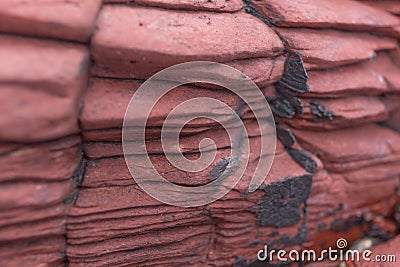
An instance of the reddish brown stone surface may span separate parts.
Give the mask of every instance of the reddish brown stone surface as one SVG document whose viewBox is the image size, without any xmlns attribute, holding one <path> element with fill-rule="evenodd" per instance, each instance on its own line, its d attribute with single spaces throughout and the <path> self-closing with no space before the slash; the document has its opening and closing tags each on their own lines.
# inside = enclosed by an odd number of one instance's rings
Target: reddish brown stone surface
<svg viewBox="0 0 400 267">
<path fill-rule="evenodd" d="M 374 58 L 377 51 L 382 50 L 396 49 L 396 40 L 394 39 L 379 37 L 363 33 L 354 33 L 331 30 L 318 30 L 302 29 L 280 28 L 277 30 L 287 44 L 288 47 L 297 51 L 301 54 L 307 69 L 325 69 L 354 63 Z"/>
<path fill-rule="evenodd" d="M 203 264 L 214 262 L 218 265 L 225 265 L 234 261 L 231 253 L 251 257 L 259 250 L 250 244 L 262 242 L 274 229 L 270 227 L 258 233 L 256 210 L 262 197 L 262 191 L 249 195 L 243 195 L 242 191 L 246 186 L 251 174 L 252 165 L 242 181 L 237 185 L 235 190 L 226 195 L 222 201 L 211 204 L 205 207 L 186 209 L 161 205 L 155 200 L 143 193 L 134 182 L 130 176 L 122 157 L 116 157 L 89 162 L 78 201 L 71 213 L 68 226 L 69 239 L 72 245 L 68 251 L 69 257 L 79 265 L 89 262 L 96 266 L 105 261 L 111 264 L 116 264 L 120 260 L 132 264 L 147 264 L 141 261 L 140 256 L 148 253 L 148 241 L 154 245 L 154 251 L 163 251 L 165 257 L 170 258 L 172 262 L 187 264 Z M 297 177 L 307 173 L 302 168 L 292 161 L 286 152 L 280 152 L 265 183 L 270 184 L 275 181 L 281 181 L 287 177 L 292 176 Z M 209 169 L 196 175 L 194 180 L 177 173 L 168 176 L 172 178 L 179 178 L 174 182 L 182 183 L 189 181 L 197 182 L 203 177 L 204 181 L 208 180 Z M 104 218 L 113 216 L 112 226 L 125 225 L 121 231 L 106 231 L 110 227 L 109 223 L 98 224 L 95 218 Z M 281 227 L 282 233 L 289 234 L 294 237 L 300 224 L 293 227 Z M 164 259 L 158 255 L 153 255 L 146 259 L 151 259 L 153 264 L 162 264 Z M 189 256 L 183 259 L 177 255 L 186 255 L 189 251 L 194 251 L 200 255 L 192 260 Z M 122 250 L 121 244 L 125 249 L 135 249 L 134 253 L 124 256 L 116 251 Z M 160 230 L 164 238 L 155 240 L 151 233 Z M 111 250 L 117 252 L 120 257 L 109 257 L 106 252 Z M 100 254 L 94 257 L 89 256 L 94 249 Z M 185 238 L 185 246 L 181 246 L 180 236 Z M 174 234 L 169 233 L 169 228 L 174 224 Z M 285 172 L 280 163 L 290 167 Z M 155 160 L 159 168 L 163 168 L 159 160 Z M 133 198 L 125 198 L 126 193 Z M 144 238 L 131 238 L 137 235 Z M 279 240 L 279 235 L 273 238 Z M 219 153 L 226 153 L 225 149 Z M 212 221 L 219 221 L 216 225 Z M 91 224 L 91 229 L 86 228 Z M 124 240 L 123 245 L 119 240 Z M 218 154 L 217 158 L 223 157 Z"/>
<path fill-rule="evenodd" d="M 394 1 L 314 0 L 295 1 L 283 0 L 180 0 L 24 1 L 10 0 L 0 4 L 0 103 L 0 266 L 217 266 L 252 267 L 268 265 L 256 261 L 257 253 L 266 243 L 270 248 L 322 250 L 335 245 L 338 238 L 345 238 L 351 247 L 367 239 L 374 240 L 373 253 L 398 254 L 400 166 L 400 93 L 399 3 Z M 126 165 L 121 142 L 122 125 L 126 108 L 132 96 L 148 77 L 168 66 L 194 60 L 206 60 L 224 63 L 243 72 L 258 85 L 270 103 L 277 126 L 276 153 L 271 170 L 258 190 L 250 194 L 248 187 L 259 160 L 272 155 L 260 155 L 261 137 L 254 115 L 238 96 L 221 87 L 200 83 L 180 86 L 163 97 L 151 111 L 146 130 L 146 147 L 153 165 L 168 181 L 187 186 L 205 185 L 215 178 L 215 168 L 231 156 L 231 144 L 225 129 L 215 121 L 202 118 L 190 121 L 181 131 L 179 148 L 189 160 L 199 157 L 199 142 L 205 138 L 213 139 L 217 148 L 215 161 L 197 174 L 174 168 L 163 153 L 173 150 L 168 146 L 163 150 L 159 135 L 165 119 L 174 107 L 189 99 L 202 96 L 221 100 L 239 113 L 249 134 L 250 148 L 249 164 L 236 187 L 220 200 L 201 207 L 185 208 L 166 205 L 152 198 L 137 185 Z M 185 114 L 174 117 L 174 125 L 200 110 L 216 115 L 230 127 L 237 127 L 228 113 L 195 103 Z M 302 263 L 307 266 L 337 266 L 340 262 L 325 262 L 319 263 Z M 159 88 L 151 88 L 142 99 L 143 104 Z M 354 266 L 377 266 L 361 262 Z M 144 155 L 135 155 L 138 163 Z"/>
<path fill-rule="evenodd" d="M 379 95 L 383 93 L 393 92 L 397 92 L 400 88 L 399 76 L 397 74 L 400 70 L 399 65 L 392 61 L 393 58 L 384 53 L 379 53 L 375 59 L 366 61 L 359 63 L 327 70 L 309 71 L 308 73 L 309 77 L 308 84 L 310 88 L 310 93 L 305 94 L 306 97 L 321 98 L 330 98 L 343 97 L 353 95 Z"/>
<path fill-rule="evenodd" d="M 74 0 L 70 1 L 64 1 L 50 0 L 45 2 L 38 1 L 8 0 L 0 2 L 0 31 L 9 33 L 42 37 L 47 37 L 72 41 L 83 42 L 87 42 L 93 29 L 96 17 L 101 5 L 101 0 L 81 1 Z"/>
<path fill-rule="evenodd" d="M 292 120 L 284 120 L 290 125 L 296 128 L 301 129 L 321 130 L 328 129 L 346 128 L 373 122 L 380 122 L 388 120 L 390 112 L 392 111 L 384 102 L 380 97 L 364 96 L 355 96 L 351 97 L 334 99 L 320 99 L 316 100 L 306 99 L 302 99 L 303 104 L 305 105 L 304 114 L 298 116 Z M 332 114 L 332 119 L 328 118 L 318 118 L 313 113 L 313 103 L 318 103 Z"/>
<path fill-rule="evenodd" d="M 0 141 L 17 142 L 33 142 L 51 140 L 79 132 L 78 121 L 79 106 L 82 93 L 86 88 L 89 59 L 86 46 L 74 45 L 65 43 L 28 38 L 14 37 L 3 35 L 0 38 L 0 52 L 3 63 L 0 68 L 0 105 L 1 113 L 9 115 L 0 117 L 0 126 L 3 130 L 0 134 Z"/>
<path fill-rule="evenodd" d="M 391 115 L 388 121 L 388 125 L 397 131 L 400 131 L 400 108 L 397 108 Z"/>
<path fill-rule="evenodd" d="M 79 137 L 69 137 L 57 141 L 28 145 L 15 145 L 11 148 L 9 147 L 0 157 L 0 252 L 1 258 L 0 262 L 2 266 L 42 266 L 46 264 L 53 266 L 60 266 L 64 264 L 65 258 L 66 241 L 64 237 L 66 217 L 72 204 L 76 184 L 80 182 L 78 177 L 73 178 L 79 168 L 82 156 Z M 2 149 L 7 146 L 1 145 Z"/>
<path fill-rule="evenodd" d="M 182 10 L 189 10 L 198 11 L 202 10 L 207 11 L 226 12 L 230 12 L 239 11 L 243 6 L 243 2 L 239 0 L 208 0 L 204 1 L 192 0 L 132 0 L 134 1 L 126 0 L 104 0 L 103 3 L 127 3 L 131 2 L 146 6 L 150 6 L 166 8 Z"/>
<path fill-rule="evenodd" d="M 301 145 L 311 152 L 320 156 L 325 168 L 338 172 L 343 172 L 381 163 L 397 162 L 400 155 L 400 135 L 396 132 L 392 130 L 373 124 L 363 126 L 332 131 L 317 132 L 298 130 L 293 130 L 296 136 Z"/>
<path fill-rule="evenodd" d="M 106 6 L 100 12 L 95 32 L 92 39 L 92 56 L 95 63 L 92 73 L 99 76 L 134 78 L 144 79 L 169 66 L 179 63 L 196 60 L 206 60 L 224 62 L 240 59 L 245 59 L 278 55 L 282 52 L 283 48 L 278 36 L 267 26 L 252 16 L 243 12 L 231 14 L 178 12 L 138 7 L 112 6 Z M 129 24 L 125 23 L 128 18 Z"/>
<path fill-rule="evenodd" d="M 378 9 L 381 9 L 391 13 L 395 15 L 400 15 L 400 4 L 396 1 L 389 1 L 383 0 L 377 1 L 368 0 L 362 2 L 364 3 Z"/>
<path fill-rule="evenodd" d="M 251 2 L 263 17 L 274 21 L 276 25 L 282 26 L 316 28 L 329 28 L 360 31 L 390 32 L 398 37 L 398 31 L 394 28 L 400 25 L 400 19 L 382 10 L 373 8 L 365 4 L 351 0 L 337 0 L 333 2 L 329 0 L 311 0 L 296 2 L 289 0 L 255 0 Z"/>
<path fill-rule="evenodd" d="M 18 178 L 20 180 L 30 180 L 34 179 L 52 181 L 56 181 L 69 179 L 77 166 L 81 160 L 80 138 L 76 137 L 70 137 L 59 140 L 50 142 L 27 145 L 18 144 L 8 147 L 4 144 L 0 144 L 0 149 L 2 149 L 0 160 L 0 181 L 3 182 L 12 181 Z M 24 168 L 19 167 L 24 165 Z"/>
</svg>

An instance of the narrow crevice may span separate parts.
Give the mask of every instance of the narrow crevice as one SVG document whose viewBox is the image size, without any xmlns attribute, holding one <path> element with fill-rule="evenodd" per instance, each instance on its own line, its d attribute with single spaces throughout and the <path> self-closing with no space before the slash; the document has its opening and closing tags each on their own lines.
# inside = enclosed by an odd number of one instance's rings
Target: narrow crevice
<svg viewBox="0 0 400 267">
<path fill-rule="evenodd" d="M 243 8 L 235 10 L 230 11 L 226 11 L 215 9 L 207 8 L 203 8 L 200 6 L 194 6 L 193 9 L 189 8 L 176 7 L 171 7 L 156 5 L 136 3 L 134 0 L 130 1 L 125 1 L 117 2 L 103 3 L 103 6 L 112 6 L 129 7 L 146 8 L 158 10 L 168 11 L 172 11 L 182 13 L 192 13 L 197 14 L 200 12 L 214 14 L 233 14 L 241 12 Z"/>
<path fill-rule="evenodd" d="M 310 157 L 306 151 L 291 148 L 295 142 L 294 136 L 289 129 L 284 129 L 279 127 L 279 117 L 291 119 L 297 114 L 303 114 L 303 104 L 301 100 L 297 95 L 311 92 L 307 83 L 308 77 L 301 55 L 288 47 L 285 39 L 273 27 L 275 21 L 268 20 L 261 15 L 252 4 L 252 0 L 244 0 L 244 2 L 246 11 L 259 19 L 269 26 L 276 34 L 280 39 L 284 48 L 284 55 L 286 58 L 284 65 L 284 71 L 280 80 L 273 84 L 275 89 L 275 95 L 271 97 L 267 97 L 267 100 L 270 105 L 276 123 L 278 138 L 295 161 L 308 172 L 313 173 L 317 166 L 316 162 Z M 318 114 L 331 120 L 333 117 L 327 110 L 321 107 Z"/>
<path fill-rule="evenodd" d="M 65 259 L 64 266 L 67 267 L 70 265 L 70 261 L 68 257 L 67 249 L 68 245 L 68 232 L 67 226 L 69 215 L 70 209 L 72 209 L 78 199 L 85 173 L 88 160 L 85 154 L 84 149 L 84 140 L 82 123 L 80 119 L 82 115 L 84 104 L 84 100 L 85 94 L 88 89 L 90 85 L 91 75 L 91 69 L 94 64 L 91 54 L 91 43 L 94 33 L 97 29 L 97 21 L 100 13 L 104 5 L 101 5 L 98 10 L 96 14 L 88 41 L 86 44 L 87 45 L 88 57 L 85 67 L 87 67 L 87 79 L 79 96 L 79 109 L 78 113 L 77 122 L 79 130 L 80 141 L 81 161 L 77 167 L 72 177 L 72 182 L 74 183 L 74 187 L 68 198 L 66 200 L 67 205 L 71 205 L 70 206 L 66 213 L 65 224 L 65 232 L 64 236 L 66 244 L 64 253 Z"/>
</svg>

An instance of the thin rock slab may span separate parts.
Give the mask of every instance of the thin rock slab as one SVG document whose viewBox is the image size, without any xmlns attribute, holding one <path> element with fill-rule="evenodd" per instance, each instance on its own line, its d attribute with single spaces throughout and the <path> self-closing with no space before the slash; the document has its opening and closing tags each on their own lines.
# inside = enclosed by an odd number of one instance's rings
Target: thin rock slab
<svg viewBox="0 0 400 267">
<path fill-rule="evenodd" d="M 258 190 L 252 194 L 246 193 L 252 170 L 248 172 L 235 188 L 222 199 L 208 206 L 188 209 L 163 205 L 146 194 L 136 185 L 127 171 L 117 173 L 110 171 L 100 171 L 108 165 L 114 170 L 126 168 L 123 159 L 111 158 L 90 162 L 79 197 L 69 216 L 67 229 L 70 243 L 67 252 L 72 266 L 81 266 L 89 263 L 95 266 L 105 262 L 112 264 L 127 263 L 145 265 L 145 261 L 163 265 L 168 259 L 175 263 L 183 263 L 178 259 L 186 259 L 185 264 L 192 261 L 192 254 L 197 256 L 197 263 L 225 266 L 227 262 L 232 264 L 238 255 L 251 259 L 256 258 L 256 252 L 262 248 L 266 239 L 278 245 L 287 244 L 293 247 L 303 241 L 298 235 L 304 223 L 303 204 L 302 198 L 306 200 L 311 180 L 306 171 L 294 162 L 287 153 L 281 151 L 276 160 L 262 190 Z M 259 207 L 271 204 L 272 199 L 264 199 L 270 186 L 282 188 L 282 194 L 289 190 L 291 181 L 296 181 L 301 184 L 304 182 L 306 192 L 299 194 L 295 192 L 288 198 L 293 198 L 293 210 L 287 214 L 291 219 L 286 226 L 282 225 L 276 234 L 276 228 L 265 225 L 261 219 L 262 213 Z M 156 255 L 147 253 L 149 250 L 161 252 Z M 108 230 L 117 227 L 121 230 Z"/>
<path fill-rule="evenodd" d="M 399 34 L 395 28 L 400 25 L 400 19 L 384 11 L 372 7 L 361 2 L 346 0 L 337 0 L 333 2 L 329 0 L 312 0 L 297 2 L 289 0 L 255 0 L 251 2 L 255 8 L 264 18 L 272 21 L 276 26 L 291 27 L 322 28 L 330 28 L 355 31 L 370 31 L 379 33 L 384 32 L 389 32 L 396 37 Z"/>
<path fill-rule="evenodd" d="M 354 33 L 327 29 L 325 30 L 304 29 L 282 28 L 275 28 L 286 43 L 287 47 L 296 51 L 301 55 L 307 69 L 328 69 L 341 66 L 359 62 L 370 59 L 373 59 L 378 51 L 396 49 L 397 45 L 396 40 L 389 38 L 379 37 L 364 33 Z"/>
<path fill-rule="evenodd" d="M 400 89 L 400 79 L 398 74 L 400 70 L 399 64 L 396 63 L 391 53 L 379 52 L 375 59 L 370 60 L 347 66 L 341 66 L 336 68 L 324 70 L 312 70 L 308 71 L 309 78 L 308 83 L 310 92 L 301 96 L 313 98 L 341 98 L 351 96 L 380 95 L 386 93 L 397 93 Z M 396 51 L 392 49 L 390 52 Z"/>
<path fill-rule="evenodd" d="M 179 148 L 182 154 L 188 154 L 199 153 L 199 143 L 205 138 L 209 138 L 214 141 L 217 149 L 231 148 L 231 142 L 225 128 L 224 129 L 220 124 L 210 129 L 199 132 L 193 135 L 181 135 L 179 139 Z M 117 141 L 109 142 L 111 141 L 91 141 L 84 143 L 84 151 L 86 156 L 91 159 L 96 159 L 105 158 L 123 155 L 122 143 Z M 157 135 L 156 138 L 146 140 L 146 148 L 147 154 L 156 155 L 161 155 L 167 152 L 171 153 L 174 152 L 174 148 L 166 143 L 162 144 L 160 135 Z M 243 121 L 249 137 L 252 138 L 259 137 L 260 135 L 258 123 L 252 119 L 247 119 Z M 202 147 L 204 152 L 211 151 L 206 147 Z M 166 138 L 166 142 L 169 142 L 168 138 Z M 267 134 L 273 134 L 271 132 Z"/>
<path fill-rule="evenodd" d="M 49 266 L 59 266 L 64 263 L 65 257 L 64 252 L 66 248 L 65 231 L 66 216 L 71 205 L 70 197 L 74 186 L 73 181 L 68 181 L 54 183 L 36 182 L 12 183 L 1 184 L 0 215 L 0 252 L 1 258 L 0 263 L 4 266 L 37 266 L 45 264 Z M 4 259 L 8 259 L 7 263 Z"/>
<path fill-rule="evenodd" d="M 51 140 L 77 133 L 79 132 L 78 119 L 80 97 L 86 86 L 88 73 L 89 57 L 86 47 L 80 45 L 35 39 L 0 35 L 0 56 L 5 63 L 0 66 L 0 112 L 9 115 L 0 117 L 0 126 L 3 130 L 0 134 L 0 140 L 4 142 L 16 142 L 25 143 Z"/>
<path fill-rule="evenodd" d="M 400 137 L 399 133 L 387 128 L 374 124 L 368 124 L 368 125 L 331 131 L 316 132 L 292 129 L 299 143 L 306 149 L 319 157 L 328 171 L 340 173 L 352 170 L 356 170 L 367 166 L 387 163 L 392 162 L 398 162 L 400 155 Z"/>
<path fill-rule="evenodd" d="M 49 266 L 61 266 L 65 260 L 66 241 L 64 237 L 66 217 L 71 206 L 74 198 L 76 184 L 79 180 L 79 173 L 82 157 L 80 145 L 81 139 L 75 135 L 55 141 L 30 144 L 0 143 L 2 153 L 0 157 L 0 256 L 0 264 L 4 266 L 37 266 L 45 264 Z"/>
<path fill-rule="evenodd" d="M 72 136 L 54 141 L 34 144 L 13 144 L 13 148 L 8 144 L 0 144 L 0 148 L 5 149 L 4 153 L 0 154 L 0 182 L 42 181 L 50 182 L 63 181 L 67 180 L 71 178 L 81 162 L 82 156 L 80 145 L 81 139 L 77 136 Z"/>
<path fill-rule="evenodd" d="M 132 2 L 139 5 L 148 6 L 158 7 L 170 9 L 183 10 L 202 11 L 225 12 L 235 12 L 241 10 L 243 6 L 243 2 L 240 0 L 212 0 L 210 1 L 186 0 L 128 0 L 104 0 L 103 3 L 123 3 L 127 4 Z"/>
<path fill-rule="evenodd" d="M 376 70 L 376 66 L 373 61 L 365 61 L 357 64 L 346 66 L 341 66 L 333 69 L 325 70 L 312 70 L 308 71 L 309 78 L 308 83 L 310 88 L 310 92 L 303 95 L 304 97 L 321 98 L 335 98 L 362 95 L 378 95 L 390 91 L 384 77 L 385 73 L 381 73 Z"/>
<path fill-rule="evenodd" d="M 330 130 L 353 127 L 376 122 L 383 122 L 388 119 L 391 110 L 384 102 L 382 98 L 370 96 L 351 96 L 353 97 L 330 99 L 320 99 L 316 100 L 310 99 L 302 99 L 304 106 L 304 113 L 291 120 L 284 120 L 287 124 L 295 128 L 307 130 L 316 130 L 314 131 Z M 324 116 L 324 114 L 315 113 L 312 108 L 312 104 L 317 104 L 329 113 L 330 116 Z"/>
<path fill-rule="evenodd" d="M 395 1 L 385 0 L 378 1 L 368 0 L 363 0 L 363 4 L 364 3 L 378 9 L 384 10 L 394 15 L 400 16 L 400 6 L 399 2 Z"/>
<path fill-rule="evenodd" d="M 52 237 L 38 238 L 27 240 L 23 240 L 19 242 L 7 243 L 0 245 L 0 265 L 9 267 L 32 266 L 43 266 L 44 264 L 47 266 L 64 266 L 66 260 L 64 250 L 65 252 L 65 238 L 61 236 Z"/>
<path fill-rule="evenodd" d="M 130 100 L 142 83 L 138 81 L 130 80 L 117 80 L 96 78 L 91 80 L 90 85 L 84 96 L 85 103 L 80 120 L 83 131 L 84 139 L 90 141 L 98 140 L 107 141 L 121 141 L 121 129 L 123 124 L 124 116 Z M 162 97 L 153 108 L 148 119 L 147 124 L 146 136 L 154 139 L 160 136 L 161 128 L 165 119 L 172 109 L 185 101 L 198 97 L 207 97 L 219 100 L 228 105 L 240 115 L 244 115 L 251 112 L 247 106 L 241 100 L 237 95 L 226 89 L 222 88 L 215 89 L 211 88 L 203 88 L 195 86 L 181 86 L 174 89 Z M 192 110 L 185 114 L 182 114 L 182 118 L 177 116 L 173 119 L 172 123 L 178 126 L 190 115 L 194 118 L 198 117 L 197 109 L 220 118 L 219 122 L 225 122 L 235 128 L 236 124 L 231 115 L 221 111 L 208 109 L 202 105 L 197 104 L 193 106 Z M 190 121 L 182 130 L 181 134 L 186 135 L 191 135 L 209 130 L 218 127 L 218 123 L 213 120 L 205 118 L 199 118 Z M 267 87 L 263 92 L 266 95 L 273 93 Z M 255 119 L 250 116 L 245 119 Z M 252 106 L 257 109 L 257 104 Z M 153 93 L 149 91 L 149 96 Z"/>
<path fill-rule="evenodd" d="M 106 129 L 122 127 L 126 110 L 131 99 L 142 83 L 137 81 L 127 80 L 123 81 L 119 81 L 104 79 L 93 79 L 85 95 L 85 103 L 80 120 L 83 130 Z M 221 100 L 226 104 L 234 108 L 239 104 L 239 97 L 227 90 L 219 90 L 203 89 L 185 86 L 180 86 L 163 96 L 160 100 L 154 107 L 151 112 L 147 122 L 147 127 L 153 127 L 162 126 L 164 121 L 171 110 L 179 104 L 191 99 L 198 97 L 208 97 Z M 216 115 L 229 120 L 227 114 L 220 113 Z M 208 124 L 202 125 L 204 121 L 198 121 L 197 126 L 206 126 Z M 209 124 L 216 124 L 210 120 Z M 190 123 L 196 125 L 196 121 Z M 149 91 L 148 94 L 150 95 L 153 93 Z"/>
<path fill-rule="evenodd" d="M 53 38 L 81 42 L 87 42 L 93 29 L 97 14 L 101 7 L 102 0 L 80 1 L 75 0 L 71 1 L 62 1 L 52 0 L 43 2 L 39 1 L 8 0 L 0 2 L 0 31 L 14 34 Z"/>
<path fill-rule="evenodd" d="M 109 76 L 107 72 L 117 73 L 121 77 L 121 66 L 128 69 L 129 77 L 125 71 L 122 77 L 145 79 L 165 68 L 182 62 L 201 60 L 221 62 L 227 62 L 240 59 L 263 58 L 269 58 L 281 54 L 283 50 L 283 46 L 277 35 L 266 25 L 251 15 L 244 12 L 219 14 L 215 13 L 198 13 L 180 12 L 139 7 L 114 5 L 105 7 L 101 10 L 97 23 L 97 29 L 94 33 L 91 44 L 92 57 L 95 64 L 91 72 L 97 76 Z"/>
</svg>

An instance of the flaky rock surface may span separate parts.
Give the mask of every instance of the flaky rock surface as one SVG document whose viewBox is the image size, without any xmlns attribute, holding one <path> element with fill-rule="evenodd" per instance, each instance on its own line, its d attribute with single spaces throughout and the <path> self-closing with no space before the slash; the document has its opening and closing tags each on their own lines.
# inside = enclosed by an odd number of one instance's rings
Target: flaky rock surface
<svg viewBox="0 0 400 267">
<path fill-rule="evenodd" d="M 318 252 L 336 245 L 337 238 L 345 238 L 352 247 L 367 239 L 373 240 L 372 253 L 395 254 L 399 259 L 400 196 L 400 5 L 398 1 L 310 0 L 147 0 L 35 1 L 7 0 L 0 3 L 0 192 L 0 266 L 223 266 L 246 267 L 271 265 L 257 260 L 257 253 L 265 244 L 274 249 L 314 249 Z M 256 191 L 250 194 L 248 186 L 259 161 L 272 156 L 260 154 L 261 134 L 253 113 L 236 94 L 218 86 L 200 83 L 179 86 L 164 96 L 154 107 L 148 119 L 146 133 L 146 148 L 153 165 L 169 182 L 192 187 L 206 184 L 220 176 L 230 163 L 231 145 L 227 132 L 217 121 L 202 118 L 189 121 L 181 131 L 179 149 L 190 160 L 200 157 L 199 144 L 204 137 L 214 139 L 217 150 L 213 163 L 202 171 L 195 173 L 178 170 L 164 157 L 173 147 L 163 148 L 160 139 L 163 123 L 173 108 L 190 98 L 207 97 L 219 100 L 239 113 L 249 134 L 250 154 L 248 167 L 235 187 L 220 200 L 201 207 L 185 208 L 166 205 L 149 196 L 132 178 L 123 156 L 121 137 L 124 115 L 131 98 L 145 80 L 164 68 L 188 61 L 213 61 L 223 63 L 242 72 L 256 83 L 270 104 L 276 123 L 276 154 L 270 171 Z M 234 127 L 226 111 L 195 104 L 191 109 L 172 118 L 175 124 L 201 109 Z M 340 262 L 304 263 L 300 266 L 336 266 Z M 347 262 L 348 266 L 376 266 L 365 262 Z M 142 96 L 144 102 L 159 88 L 152 88 Z"/>
</svg>

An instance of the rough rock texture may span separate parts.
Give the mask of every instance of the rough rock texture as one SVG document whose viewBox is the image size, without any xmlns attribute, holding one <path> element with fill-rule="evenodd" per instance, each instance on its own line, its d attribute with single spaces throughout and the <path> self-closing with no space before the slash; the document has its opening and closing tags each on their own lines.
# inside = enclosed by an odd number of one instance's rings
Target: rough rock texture
<svg viewBox="0 0 400 267">
<path fill-rule="evenodd" d="M 297 2 L 289 0 L 273 0 L 269 1 L 263 0 L 254 0 L 252 3 L 264 18 L 272 20 L 277 26 L 294 27 L 319 28 L 329 28 L 358 31 L 371 31 L 379 33 L 388 32 L 397 36 L 399 33 L 397 28 L 400 23 L 400 19 L 380 9 L 373 8 L 365 4 L 350 0 L 337 0 L 333 2 L 329 0 L 310 0 Z"/>
<path fill-rule="evenodd" d="M 51 38 L 80 42 L 87 42 L 93 30 L 94 22 L 101 5 L 102 0 L 80 1 L 76 0 L 62 1 L 57 0 L 41 1 L 8 0 L 0 2 L 0 31 L 8 33 Z"/>
<path fill-rule="evenodd" d="M 292 29 L 287 28 L 283 29 L 276 29 L 285 41 L 288 48 L 296 50 L 300 53 L 305 63 L 306 69 L 325 69 L 354 63 L 365 60 L 372 59 L 375 57 L 375 52 L 382 50 L 396 49 L 396 40 L 389 38 L 384 38 L 363 33 L 355 34 L 348 32 L 329 30 Z"/>
<path fill-rule="evenodd" d="M 66 217 L 77 193 L 75 187 L 80 181 L 79 172 L 82 156 L 80 145 L 81 141 L 79 137 L 73 136 L 54 141 L 29 145 L 17 144 L 10 146 L 4 144 L 0 145 L 2 151 L 0 159 L 0 266 L 63 266 L 66 260 L 65 255 L 66 246 L 65 233 Z"/>
<path fill-rule="evenodd" d="M 359 63 L 327 70 L 313 70 L 308 72 L 309 78 L 308 83 L 311 91 L 303 96 L 321 98 L 330 98 L 343 97 L 357 95 L 379 95 L 383 93 L 395 92 L 398 91 L 399 86 L 393 84 L 399 84 L 399 79 L 397 74 L 400 68 L 390 59 L 388 55 L 379 53 L 375 60 L 370 60 Z"/>
<path fill-rule="evenodd" d="M 113 6 L 106 6 L 101 10 L 91 44 L 92 56 L 95 64 L 92 73 L 98 76 L 132 78 L 145 79 L 165 68 L 178 63 L 197 60 L 205 60 L 221 62 L 243 59 L 270 57 L 282 54 L 283 46 L 277 35 L 266 25 L 254 17 L 244 12 L 240 12 L 232 14 L 205 13 L 194 13 L 162 10 L 139 7 Z M 125 24 L 128 19 L 130 24 Z"/>
<path fill-rule="evenodd" d="M 226 266 L 243 267 L 272 265 L 257 261 L 257 253 L 265 244 L 274 249 L 314 249 L 318 251 L 335 246 L 338 238 L 345 238 L 352 248 L 371 240 L 373 254 L 396 254 L 399 261 L 400 189 L 400 3 L 396 1 L 310 0 L 149 0 L 35 1 L 7 0 L 0 3 L 0 148 L 0 266 Z M 254 81 L 268 100 L 276 122 L 277 148 L 272 168 L 259 189 L 252 193 L 248 192 L 248 186 L 259 159 L 272 156 L 260 154 L 260 131 L 253 114 L 238 96 L 219 86 L 199 83 L 181 86 L 168 93 L 154 107 L 147 122 L 146 137 L 147 151 L 154 166 L 168 180 L 180 185 L 193 186 L 204 185 L 219 177 L 228 166 L 232 146 L 224 128 L 215 121 L 203 118 L 189 121 L 181 131 L 179 148 L 189 160 L 199 158 L 199 142 L 206 137 L 214 140 L 217 150 L 213 163 L 199 173 L 186 172 L 173 167 L 164 154 L 173 147 L 162 148 L 160 138 L 162 125 L 173 108 L 193 97 L 210 97 L 224 102 L 240 115 L 249 134 L 250 150 L 249 163 L 240 182 L 220 200 L 201 207 L 185 208 L 166 205 L 150 197 L 134 182 L 123 157 L 121 130 L 125 111 L 132 96 L 148 77 L 169 66 L 195 60 L 222 62 L 241 71 Z M 228 113 L 194 103 L 190 110 L 173 118 L 175 124 L 200 109 L 235 127 Z M 293 266 L 338 266 L 339 262 L 287 263 Z M 142 96 L 144 102 L 159 88 L 152 88 Z M 348 262 L 348 266 L 377 266 L 373 264 Z M 134 155 L 139 162 L 143 155 Z M 398 266 L 388 263 L 381 266 Z"/>
<path fill-rule="evenodd" d="M 36 142 L 54 139 L 79 132 L 78 121 L 79 106 L 83 91 L 86 89 L 89 61 L 89 55 L 85 46 L 51 41 L 0 35 L 0 56 L 4 63 L 0 67 L 0 105 L 1 113 L 6 115 L 0 117 L 0 125 L 2 129 L 0 136 L 0 141 L 17 142 Z M 34 68 L 29 64 L 34 63 Z"/>
<path fill-rule="evenodd" d="M 145 6 L 151 6 L 165 8 L 183 10 L 190 10 L 197 11 L 202 10 L 206 11 L 227 12 L 232 12 L 239 11 L 244 6 L 242 1 L 238 0 L 176 0 L 103 0 L 104 3 L 134 3 Z"/>
</svg>

